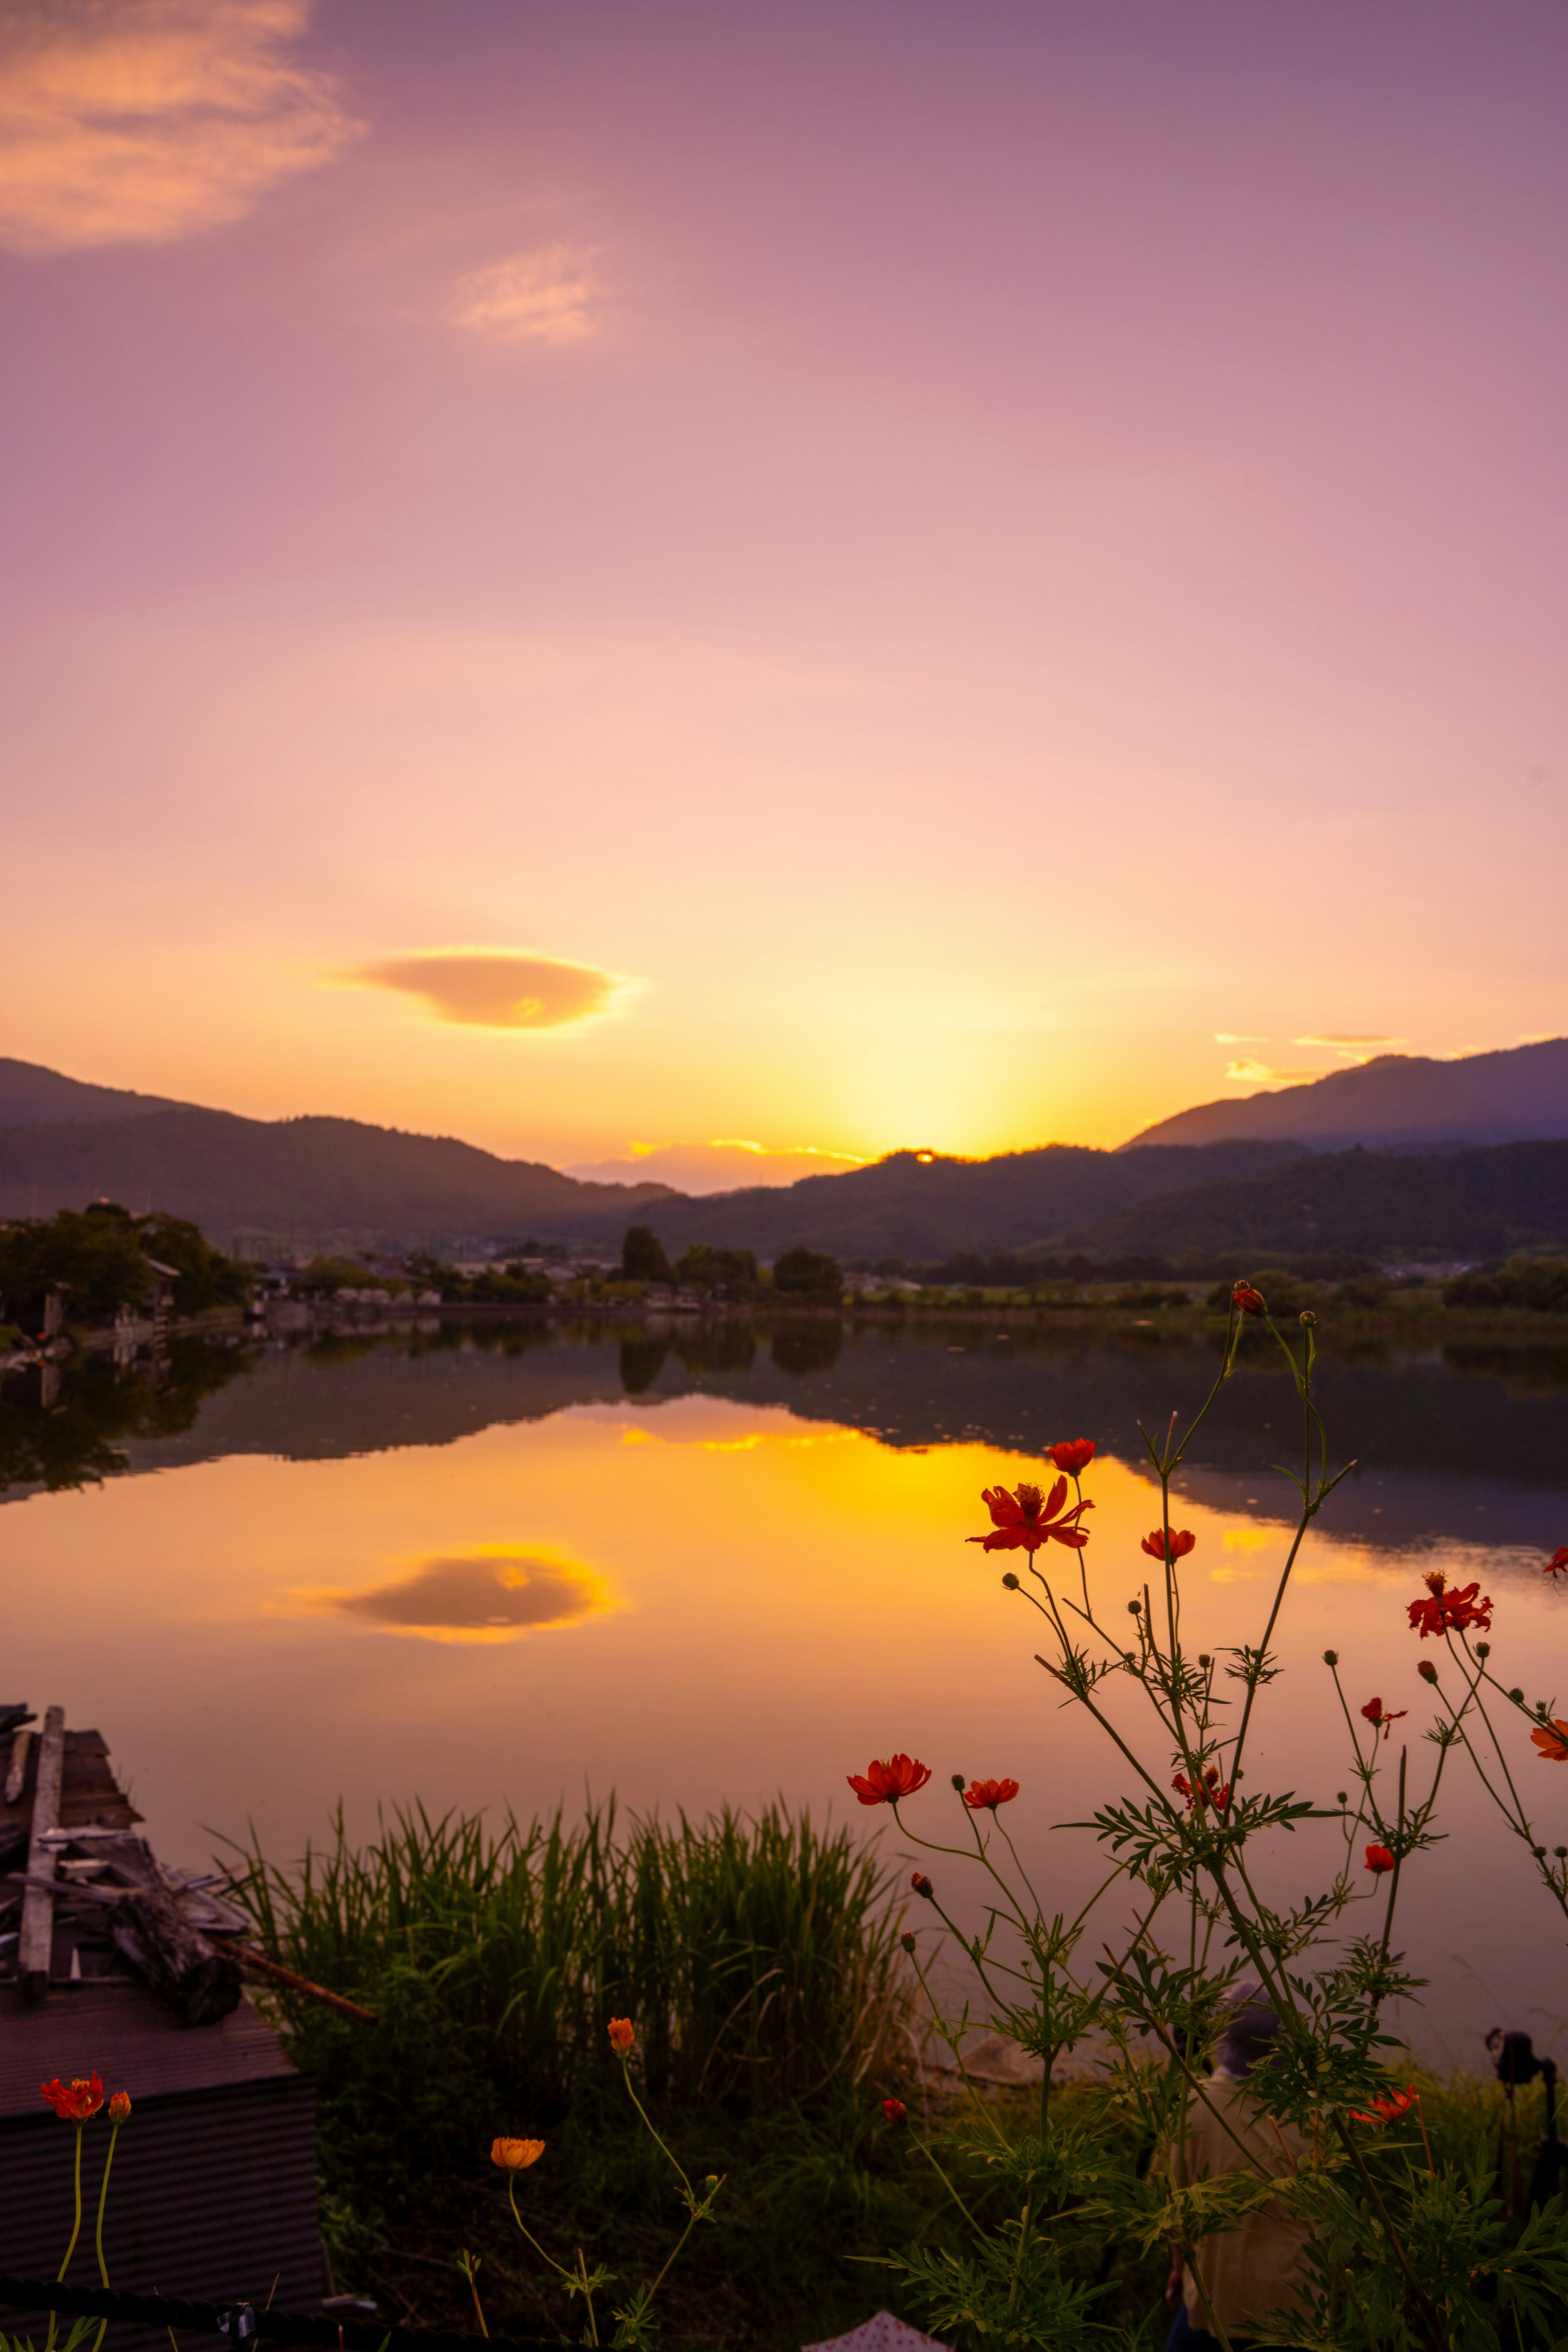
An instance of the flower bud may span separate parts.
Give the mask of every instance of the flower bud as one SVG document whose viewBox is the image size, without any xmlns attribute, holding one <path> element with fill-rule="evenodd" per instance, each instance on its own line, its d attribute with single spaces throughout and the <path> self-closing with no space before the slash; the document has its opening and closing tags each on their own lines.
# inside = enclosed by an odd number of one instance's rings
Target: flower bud
<svg viewBox="0 0 1568 2352">
<path fill-rule="evenodd" d="M 916 1949 L 916 1937 L 912 1932 L 905 1931 L 900 1937 L 900 1946 L 907 1954 L 912 1955 Z"/>
<path fill-rule="evenodd" d="M 1523 1696 L 1522 1688 L 1515 1687 L 1509 1690 L 1508 1696 L 1510 1702 L 1520 1705 L 1523 1704 Z"/>
<path fill-rule="evenodd" d="M 109 2100 L 108 2110 L 111 2122 L 117 2126 L 128 2119 L 132 2112 L 132 2102 L 128 2094 L 123 2091 L 117 2091 Z"/>
<path fill-rule="evenodd" d="M 1348 1802 L 1348 1792 L 1342 1790 L 1336 1793 L 1336 1801 L 1342 1809 Z"/>
<path fill-rule="evenodd" d="M 1213 1663 L 1212 1656 L 1207 1654 L 1200 1654 L 1197 1662 L 1201 1669 L 1207 1670 L 1211 1667 Z"/>
<path fill-rule="evenodd" d="M 1418 1664 L 1417 1672 L 1421 1678 L 1432 1685 L 1436 1685 L 1438 1679 L 1437 1669 L 1430 1660 L 1423 1660 Z"/>
<path fill-rule="evenodd" d="M 952 1776 L 952 1785 L 955 1791 L 962 1793 L 966 1787 L 966 1777 L 962 1773 L 956 1773 Z"/>
<path fill-rule="evenodd" d="M 1020 1587 L 1020 1580 L 1015 1572 L 1009 1571 L 1005 1573 L 1001 1580 L 1004 1589 L 1011 1591 L 1018 1591 Z"/>
<path fill-rule="evenodd" d="M 899 2099 L 890 2097 L 882 2102 L 883 2110 L 889 2120 L 896 2125 L 906 2121 L 908 2111 L 905 2103 Z"/>
<path fill-rule="evenodd" d="M 1324 1664 L 1331 1668 L 1336 1666 L 1339 1662 L 1339 1654 L 1336 1650 L 1327 1648 L 1322 1654 Z"/>
<path fill-rule="evenodd" d="M 1315 1313 L 1310 1308 L 1300 1311 L 1300 1325 L 1308 1328 L 1315 1328 L 1318 1320 Z"/>
<path fill-rule="evenodd" d="M 1568 1859 L 1568 1846 L 1558 1846 L 1553 1849 L 1554 1855 L 1560 1859 Z"/>
<path fill-rule="evenodd" d="M 1476 1643 L 1476 1654 L 1480 1659 L 1484 1660 L 1489 1656 L 1491 1646 L 1489 1643 L 1482 1641 Z"/>
<path fill-rule="evenodd" d="M 1142 1602 L 1137 1599 L 1131 1599 L 1127 1605 L 1129 1613 L 1136 1617 L 1142 1615 Z"/>
<path fill-rule="evenodd" d="M 911 1874 L 910 1885 L 916 1894 L 928 1900 L 933 1898 L 934 1891 L 932 1883 L 927 1875 L 918 1870 Z"/>
<path fill-rule="evenodd" d="M 626 2019 L 611 2018 L 608 2026 L 608 2035 L 613 2050 L 624 2058 L 631 2052 L 636 2039 L 636 2030 L 632 2021 Z"/>
<path fill-rule="evenodd" d="M 704 2178 L 704 2188 L 710 2190 L 716 2189 L 721 2183 L 721 2177 L 710 2173 Z"/>
</svg>

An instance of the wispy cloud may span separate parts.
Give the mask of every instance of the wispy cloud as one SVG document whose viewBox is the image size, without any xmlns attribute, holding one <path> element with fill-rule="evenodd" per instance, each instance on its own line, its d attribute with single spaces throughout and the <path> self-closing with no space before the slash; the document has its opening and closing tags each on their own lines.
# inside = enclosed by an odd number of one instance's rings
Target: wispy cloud
<svg viewBox="0 0 1568 2352">
<path fill-rule="evenodd" d="M 551 1030 L 578 1024 L 617 1010 L 628 986 L 623 980 L 595 968 L 557 959 L 507 950 L 458 949 L 438 950 L 353 967 L 332 975 L 341 983 L 381 988 L 415 996 L 423 1001 L 438 1020 L 453 1024 L 516 1031 Z"/>
<path fill-rule="evenodd" d="M 457 323 L 495 341 L 515 343 L 535 341 L 555 346 L 583 341 L 597 331 L 593 306 L 598 292 L 592 250 L 558 244 L 544 249 L 520 253 L 472 273 L 458 281 L 454 316 Z"/>
<path fill-rule="evenodd" d="M 1341 1033 L 1322 1033 L 1294 1038 L 1293 1043 L 1299 1046 L 1325 1049 L 1341 1055 L 1348 1062 L 1361 1064 L 1381 1054 L 1396 1052 L 1409 1042 L 1405 1037 Z"/>
<path fill-rule="evenodd" d="M 805 1176 L 836 1172 L 865 1164 L 858 1156 L 812 1146 L 769 1147 L 745 1139 L 717 1139 L 708 1143 L 631 1143 L 627 1156 L 571 1166 L 564 1171 L 585 1181 L 622 1183 L 658 1181 L 697 1194 L 747 1188 L 790 1184 Z"/>
<path fill-rule="evenodd" d="M 1285 1068 L 1268 1066 L 1253 1057 L 1231 1061 L 1227 1066 L 1226 1075 L 1228 1081 L 1262 1085 L 1310 1083 L 1331 1073 L 1323 1066 L 1312 1067 Z"/>
<path fill-rule="evenodd" d="M 0 245 L 37 256 L 87 247 L 174 240 L 239 217 L 278 183 L 332 161 L 363 128 L 348 114 L 331 78 L 301 66 L 291 52 L 309 18 L 308 0 L 62 0 L 49 7 L 13 8 L 0 16 Z"/>
<path fill-rule="evenodd" d="M 1223 1045 L 1233 1045 L 1268 1042 L 1267 1036 L 1255 1033 L 1215 1033 L 1215 1041 Z"/>
</svg>

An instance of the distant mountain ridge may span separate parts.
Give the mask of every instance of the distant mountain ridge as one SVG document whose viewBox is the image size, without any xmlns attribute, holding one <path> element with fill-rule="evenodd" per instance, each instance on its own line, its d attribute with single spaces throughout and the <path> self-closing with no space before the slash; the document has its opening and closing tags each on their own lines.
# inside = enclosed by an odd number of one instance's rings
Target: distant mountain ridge
<svg viewBox="0 0 1568 2352">
<path fill-rule="evenodd" d="M 696 1199 L 675 1194 L 649 1208 L 645 1218 L 672 1252 L 700 1240 L 719 1247 L 747 1246 L 768 1259 L 801 1242 L 847 1260 L 893 1255 L 921 1261 L 940 1260 L 954 1251 L 1009 1250 L 1061 1241 L 1080 1226 L 1203 1180 L 1214 1182 L 1249 1177 L 1308 1155 L 1298 1143 L 1241 1140 L 1198 1148 L 1173 1147 L 1132 1154 L 1058 1144 L 976 1161 L 906 1150 L 845 1173 L 810 1177 L 786 1188 L 759 1188 Z"/>
<path fill-rule="evenodd" d="M 48 1123 L 102 1121 L 145 1117 L 163 1111 L 193 1109 L 198 1107 L 178 1101 L 76 1080 L 43 1066 L 0 1055 L 0 1128 Z"/>
<path fill-rule="evenodd" d="M 1121 1149 L 1129 1151 L 1172 1145 L 1205 1145 L 1230 1139 L 1289 1139 L 1316 1151 L 1339 1152 L 1352 1148 L 1455 1147 L 1568 1139 L 1568 1039 L 1559 1038 L 1449 1061 L 1388 1054 L 1307 1084 L 1194 1107 L 1142 1131 Z"/>
</svg>

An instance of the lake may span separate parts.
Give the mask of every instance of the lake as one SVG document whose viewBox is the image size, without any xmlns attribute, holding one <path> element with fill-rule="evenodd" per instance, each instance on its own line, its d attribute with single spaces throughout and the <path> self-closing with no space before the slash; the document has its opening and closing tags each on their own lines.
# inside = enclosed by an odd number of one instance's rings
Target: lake
<svg viewBox="0 0 1568 2352">
<path fill-rule="evenodd" d="M 166 1858 L 190 1864 L 254 1830 L 281 1857 L 326 1834 L 340 1799 L 354 1835 L 373 1831 L 378 1807 L 577 1809 L 587 1796 L 668 1811 L 785 1799 L 900 1842 L 889 1818 L 857 1807 L 844 1775 L 898 1748 L 925 1759 L 937 1777 L 905 1818 L 928 1835 L 952 1834 L 952 1771 L 1022 1782 L 1007 1822 L 1048 1901 L 1073 1907 L 1094 1883 L 1100 1850 L 1075 1823 L 1124 1784 L 1102 1736 L 1034 1663 L 1039 1621 L 999 1584 L 1004 1560 L 963 1541 L 989 1525 L 980 1489 L 1037 1475 L 1044 1444 L 1085 1433 L 1098 1440 L 1089 1583 L 1114 1623 L 1152 1565 L 1137 1549 L 1158 1509 L 1135 1425 L 1195 1411 L 1216 1362 L 1202 1337 L 1005 1325 L 630 1331 L 453 1322 L 244 1349 L 181 1342 L 160 1379 L 96 1361 L 40 1406 L 34 1374 L 11 1379 L 0 1407 L 5 1570 L 0 1698 L 63 1703 L 72 1726 L 98 1725 Z M 1426 1696 L 1405 1608 L 1434 1563 L 1495 1596 L 1494 1664 L 1535 1699 L 1568 1682 L 1568 1601 L 1540 1572 L 1568 1528 L 1568 1359 L 1548 1349 L 1397 1354 L 1323 1360 L 1319 1390 L 1337 1457 L 1360 1462 L 1310 1538 L 1277 1643 L 1287 1669 L 1266 1697 L 1250 1781 L 1331 1801 L 1349 1782 L 1345 1736 L 1321 1651 L 1339 1649 L 1349 1698 L 1407 1708 L 1413 1782 L 1429 1770 Z M 1449 1767 L 1442 1846 L 1407 1866 L 1398 1943 L 1432 1986 L 1421 2013 L 1399 2021 L 1432 2058 L 1479 2065 L 1489 2027 L 1522 2024 L 1548 2045 L 1568 2015 L 1562 1922 L 1460 1759 Z M 1294 1391 L 1259 1349 L 1226 1389 L 1182 1476 L 1180 1520 L 1198 1539 L 1182 1571 L 1193 1649 L 1258 1640 L 1289 1537 L 1290 1486 L 1271 1468 L 1300 1443 Z M 1513 1736 L 1543 1843 L 1568 1843 L 1568 1779 Z M 1332 1828 L 1310 1825 L 1274 1856 L 1277 1892 L 1331 1874 Z M 47 1492 L 114 1446 L 127 1475 Z"/>
</svg>

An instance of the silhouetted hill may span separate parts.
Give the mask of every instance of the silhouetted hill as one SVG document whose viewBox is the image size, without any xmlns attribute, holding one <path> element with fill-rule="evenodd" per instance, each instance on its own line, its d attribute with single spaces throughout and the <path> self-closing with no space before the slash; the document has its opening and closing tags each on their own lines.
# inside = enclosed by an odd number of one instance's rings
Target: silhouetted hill
<svg viewBox="0 0 1568 2352">
<path fill-rule="evenodd" d="M 121 1120 L 193 1106 L 132 1091 L 98 1086 L 76 1080 L 46 1067 L 0 1056 L 0 1127 L 64 1122 Z"/>
<path fill-rule="evenodd" d="M 1058 1145 L 974 1161 L 903 1151 L 860 1170 L 805 1179 L 786 1188 L 757 1188 L 696 1200 L 673 1194 L 645 1216 L 673 1252 L 695 1241 L 752 1249 L 767 1259 L 800 1243 L 849 1259 L 891 1255 L 921 1261 L 940 1260 L 954 1251 L 990 1252 L 1059 1241 L 1069 1230 L 1166 1192 L 1190 1187 L 1196 1177 L 1240 1178 L 1306 1155 L 1299 1144 L 1240 1142 L 1196 1150 L 1179 1148 L 1127 1153 Z"/>
<path fill-rule="evenodd" d="M 0 1127 L 0 1216 L 44 1215 L 101 1196 L 194 1219 L 221 1248 L 244 1230 L 310 1238 L 334 1230 L 420 1240 L 427 1235 L 539 1234 L 542 1239 L 618 1239 L 626 1224 L 667 1193 L 658 1185 L 626 1187 L 580 1182 L 540 1163 L 508 1160 L 452 1139 L 423 1137 L 328 1117 L 263 1122 L 206 1109 L 175 1109 L 105 1121 Z"/>
<path fill-rule="evenodd" d="M 1234 1254 L 1258 1263 L 1262 1255 L 1320 1253 L 1338 1248 L 1392 1263 L 1487 1258 L 1526 1248 L 1568 1244 L 1568 1141 L 1524 1142 L 1433 1156 L 1405 1156 L 1356 1150 L 1302 1160 L 1247 1181 L 1212 1183 L 1173 1192 L 1085 1227 L 1074 1241 L 1091 1255 L 1150 1250 L 1177 1260 Z"/>
<path fill-rule="evenodd" d="M 1358 1143 L 1370 1147 L 1477 1145 L 1568 1138 L 1568 1039 L 1562 1038 L 1450 1061 L 1388 1055 L 1308 1084 L 1193 1108 L 1142 1131 L 1121 1149 L 1139 1151 L 1154 1146 L 1206 1145 L 1228 1139 L 1289 1139 L 1321 1152 L 1339 1152 Z"/>
</svg>

